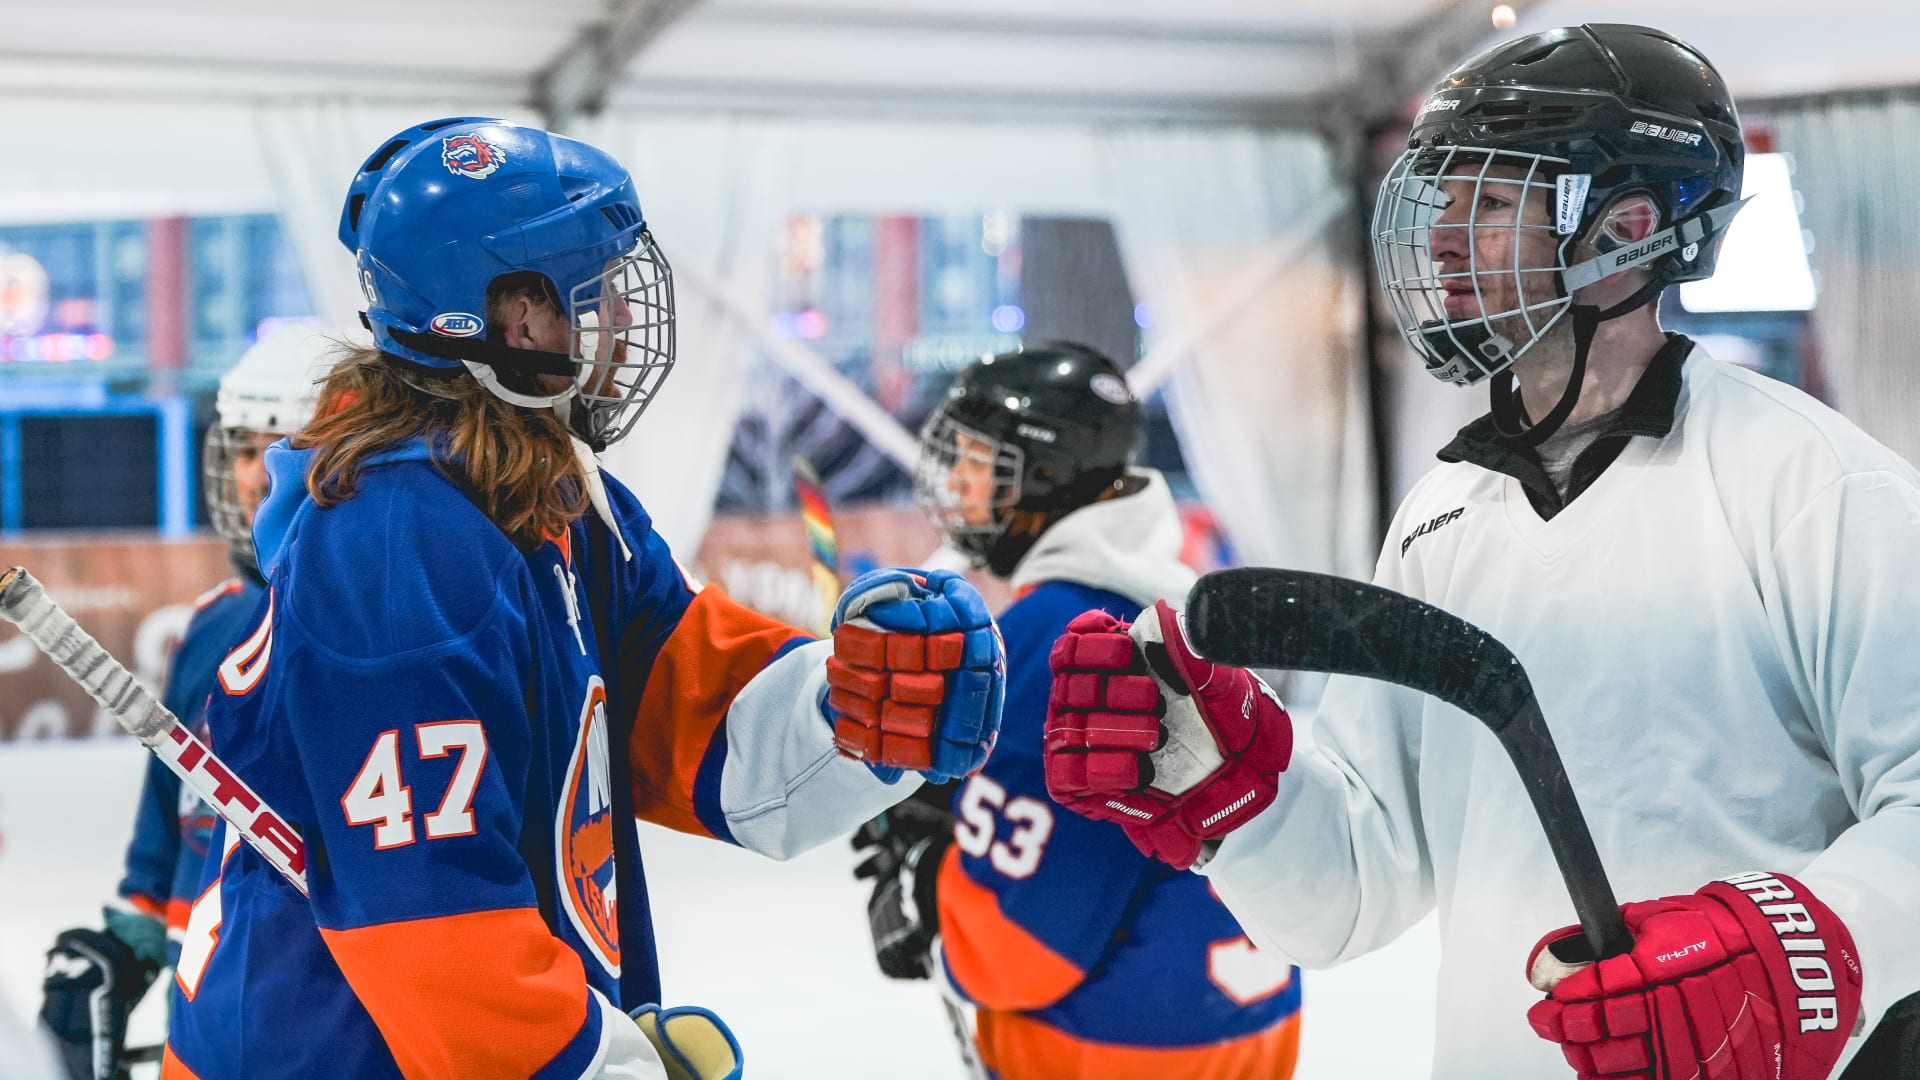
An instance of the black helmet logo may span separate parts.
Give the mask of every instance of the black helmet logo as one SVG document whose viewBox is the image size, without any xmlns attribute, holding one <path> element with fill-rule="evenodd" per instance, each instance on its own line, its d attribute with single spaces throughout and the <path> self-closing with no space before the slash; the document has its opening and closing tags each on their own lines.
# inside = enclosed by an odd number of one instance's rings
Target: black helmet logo
<svg viewBox="0 0 1920 1080">
<path fill-rule="evenodd" d="M 1109 373 L 1102 372 L 1093 375 L 1089 382 L 1089 387 L 1096 396 L 1111 404 L 1124 405 L 1133 401 L 1133 395 L 1123 379 Z"/>
</svg>

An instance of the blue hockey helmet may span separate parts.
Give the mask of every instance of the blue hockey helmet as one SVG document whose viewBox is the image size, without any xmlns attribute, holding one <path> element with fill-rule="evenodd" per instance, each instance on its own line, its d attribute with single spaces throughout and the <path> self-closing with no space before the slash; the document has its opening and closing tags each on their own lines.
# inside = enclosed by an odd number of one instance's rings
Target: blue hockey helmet
<svg viewBox="0 0 1920 1080">
<path fill-rule="evenodd" d="M 604 151 L 570 138 L 496 119 L 461 117 L 420 124 L 387 140 L 364 164 L 348 189 L 338 236 L 355 253 L 371 331 L 384 353 L 427 369 L 467 370 L 492 393 L 519 406 L 552 409 L 596 450 L 624 436 L 656 393 L 675 360 L 671 270 L 650 235 L 627 170 Z M 502 328 L 488 326 L 489 289 L 509 275 L 538 275 L 548 299 L 572 324 L 569 354 L 509 347 Z"/>
</svg>

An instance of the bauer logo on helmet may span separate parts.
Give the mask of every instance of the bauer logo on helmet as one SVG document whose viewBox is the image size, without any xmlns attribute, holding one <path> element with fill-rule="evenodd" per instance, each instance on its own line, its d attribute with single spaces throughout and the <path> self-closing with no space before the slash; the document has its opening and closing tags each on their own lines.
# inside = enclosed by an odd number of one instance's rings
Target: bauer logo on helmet
<svg viewBox="0 0 1920 1080">
<path fill-rule="evenodd" d="M 1629 130 L 1632 134 L 1649 136 L 1654 138 L 1696 146 L 1701 145 L 1702 137 L 1700 133 L 1680 128 L 1644 121 L 1634 121 Z"/>
<path fill-rule="evenodd" d="M 483 179 L 493 174 L 506 160 L 504 153 L 498 145 L 477 134 L 466 133 L 444 137 L 443 141 L 442 160 L 450 172 L 473 179 Z"/>
</svg>

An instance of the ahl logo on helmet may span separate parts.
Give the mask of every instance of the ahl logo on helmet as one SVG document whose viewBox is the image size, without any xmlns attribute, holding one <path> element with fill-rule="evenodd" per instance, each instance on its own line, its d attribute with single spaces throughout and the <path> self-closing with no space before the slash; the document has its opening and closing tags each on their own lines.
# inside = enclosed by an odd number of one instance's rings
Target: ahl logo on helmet
<svg viewBox="0 0 1920 1080">
<path fill-rule="evenodd" d="M 474 314 L 461 312 L 449 312 L 436 315 L 430 323 L 431 332 L 444 336 L 462 338 L 477 336 L 484 330 L 484 321 Z"/>
<path fill-rule="evenodd" d="M 506 160 L 506 156 L 498 145 L 477 134 L 450 135 L 443 139 L 442 161 L 451 173 L 475 179 L 483 179 L 493 174 Z"/>
<path fill-rule="evenodd" d="M 1107 402 L 1117 405 L 1123 405 L 1134 399 L 1124 380 L 1110 373 L 1100 372 L 1091 377 L 1089 385 L 1093 393 Z"/>
</svg>

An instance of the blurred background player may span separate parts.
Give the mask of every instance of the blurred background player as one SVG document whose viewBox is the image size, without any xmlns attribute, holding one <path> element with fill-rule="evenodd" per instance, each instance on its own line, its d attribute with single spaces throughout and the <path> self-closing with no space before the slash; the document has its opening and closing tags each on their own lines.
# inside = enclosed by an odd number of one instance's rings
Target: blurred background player
<svg viewBox="0 0 1920 1080">
<path fill-rule="evenodd" d="M 41 1022 L 57 1044 L 72 1080 L 99 1080 L 126 1075 L 122 1055 L 127 1018 L 159 971 L 176 962 L 190 904 L 196 897 L 215 815 L 156 758 L 149 758 L 116 904 L 105 909 L 103 928 L 63 931 L 50 951 Z M 253 613 L 264 586 L 253 549 L 249 526 L 268 486 L 263 457 L 266 447 L 304 427 L 337 344 L 317 324 L 296 320 L 251 347 L 219 381 L 215 418 L 204 441 L 202 478 L 210 519 L 228 547 L 235 575 L 210 588 L 196 601 L 194 614 L 169 663 L 163 703 L 204 738 L 206 705 L 218 666 Z"/>
<path fill-rule="evenodd" d="M 1050 342 L 983 359 L 961 372 L 922 431 L 915 496 L 949 544 L 1014 586 L 1017 598 L 999 618 L 1010 661 L 1003 737 L 982 771 L 961 783 L 950 809 L 912 799 L 861 831 L 855 843 L 875 848 L 860 873 L 877 877 L 874 910 L 882 969 L 894 977 L 926 977 L 934 969 L 925 950 L 937 932 L 944 973 L 975 1006 L 979 1058 L 999 1080 L 1242 1077 L 1285 1078 L 1297 1053 L 1301 985 L 1290 965 L 1256 951 L 1204 880 L 1142 855 L 1118 826 L 1059 812 L 1046 795 L 1041 748 L 1049 682 L 1046 653 L 1070 620 L 1091 609 L 1129 620 L 1156 597 L 1186 594 L 1195 575 L 1178 560 L 1183 534 L 1171 492 L 1158 472 L 1130 465 L 1144 432 L 1141 412 L 1120 369 L 1107 357 L 1078 343 Z M 913 917 L 897 914 L 903 894 L 913 898 Z"/>
<path fill-rule="evenodd" d="M 1909 564 L 1920 539 L 1920 472 L 1808 395 L 1717 359 L 1659 322 L 1657 298 L 1668 285 L 1711 277 L 1726 227 L 1741 204 L 1744 146 L 1732 99 L 1714 66 L 1689 44 L 1649 27 L 1587 24 L 1516 38 L 1463 61 L 1427 99 L 1381 189 L 1373 228 L 1382 284 L 1403 336 L 1443 382 L 1490 386 L 1491 411 L 1463 429 L 1404 500 L 1376 566 L 1375 581 L 1444 607 L 1502 639 L 1526 666 L 1635 939 L 1631 952 L 1593 964 L 1577 927 L 1540 933 L 1572 917 L 1568 897 L 1519 777 L 1491 735 L 1442 702 L 1387 683 L 1336 677 L 1327 686 L 1314 750 L 1291 756 L 1291 723 L 1245 672 L 1200 661 L 1165 603 L 1134 624 L 1077 622 L 1056 651 L 1058 706 L 1050 731 L 1049 789 L 1082 812 L 1124 816 L 1137 843 L 1180 866 L 1201 864 L 1244 923 L 1298 959 L 1333 964 L 1383 946 L 1438 905 L 1443 949 L 1435 1077 L 1546 1076 L 1824 1080 L 1848 1057 L 1847 1080 L 1916 1076 L 1910 996 L 1920 989 L 1920 814 L 1920 588 Z M 1218 765 L 1173 777 L 1163 770 L 1185 753 Z"/>
<path fill-rule="evenodd" d="M 385 142 L 350 184 L 339 237 L 357 255 L 376 347 L 349 352 L 323 384 L 316 423 L 266 460 L 273 488 L 252 529 L 270 590 L 245 639 L 224 658 L 208 715 L 213 746 L 303 833 L 312 855 L 305 898 L 223 826 L 182 946 L 164 1077 L 224 1080 L 327 1076 L 613 1078 L 674 1076 L 737 1076 L 740 1050 L 710 1013 L 658 1011 L 659 976 L 634 823 L 638 817 L 782 858 L 849 830 L 918 786 L 903 770 L 945 780 L 979 766 L 997 732 L 1002 679 L 998 640 L 980 597 L 958 576 L 882 569 L 853 582 L 836 610 L 834 642 L 817 642 L 689 580 L 626 487 L 600 473 L 594 452 L 629 432 L 674 363 L 672 281 L 623 166 L 586 143 L 492 119 L 463 118 L 424 123 Z"/>
</svg>

